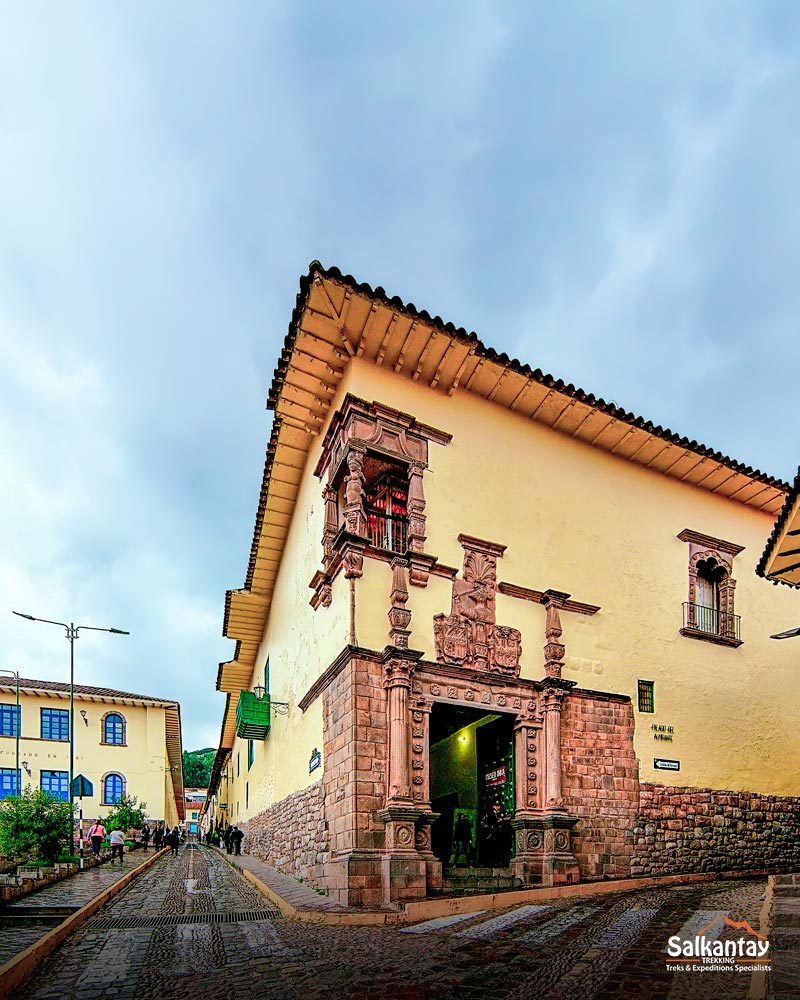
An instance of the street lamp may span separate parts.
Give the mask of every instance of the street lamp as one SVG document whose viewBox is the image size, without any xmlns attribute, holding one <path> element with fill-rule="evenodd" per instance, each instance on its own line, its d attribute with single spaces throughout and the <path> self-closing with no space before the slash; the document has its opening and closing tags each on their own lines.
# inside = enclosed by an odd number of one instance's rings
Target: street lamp
<svg viewBox="0 0 800 1000">
<path fill-rule="evenodd" d="M 0 669 L 0 673 L 15 677 L 16 699 L 15 742 L 15 787 L 17 796 L 21 795 L 20 756 L 20 730 L 21 726 L 20 707 L 19 673 L 8 669 Z"/>
<path fill-rule="evenodd" d="M 69 791 L 70 813 L 70 836 L 69 841 L 70 855 L 73 850 L 74 804 L 73 786 L 74 772 L 74 643 L 81 629 L 85 630 L 102 631 L 114 634 L 129 635 L 128 631 L 112 628 L 106 628 L 82 625 L 76 626 L 72 623 L 66 623 L 43 619 L 31 615 L 13 611 L 13 614 L 31 621 L 57 625 L 65 629 L 67 638 L 70 644 L 70 683 L 69 688 L 70 698 L 69 721 Z"/>
</svg>

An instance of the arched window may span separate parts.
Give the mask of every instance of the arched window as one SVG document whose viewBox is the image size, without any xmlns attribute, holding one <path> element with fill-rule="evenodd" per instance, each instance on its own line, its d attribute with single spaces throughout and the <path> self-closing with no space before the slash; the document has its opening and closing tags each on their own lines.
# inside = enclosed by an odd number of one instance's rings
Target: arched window
<svg viewBox="0 0 800 1000">
<path fill-rule="evenodd" d="M 739 545 L 686 528 L 676 537 L 689 544 L 689 559 L 688 600 L 684 605 L 684 624 L 680 631 L 682 635 L 733 647 L 741 646 L 740 629 L 740 616 L 735 614 L 734 603 L 736 582 L 733 578 L 733 563 L 735 558 L 744 548 Z"/>
<path fill-rule="evenodd" d="M 708 559 L 697 561 L 696 572 L 695 597 L 696 607 L 696 627 L 705 632 L 715 634 L 722 632 L 725 624 L 724 617 L 720 619 L 720 587 L 727 575 L 726 569 L 711 555 Z"/>
<path fill-rule="evenodd" d="M 103 780 L 103 804 L 110 805 L 120 803 L 125 790 L 125 781 L 122 775 L 115 773 L 108 773 Z"/>
<path fill-rule="evenodd" d="M 126 741 L 125 736 L 125 720 L 121 714 L 117 713 L 109 713 L 104 716 L 102 723 L 102 743 L 110 745 L 125 745 Z"/>
</svg>

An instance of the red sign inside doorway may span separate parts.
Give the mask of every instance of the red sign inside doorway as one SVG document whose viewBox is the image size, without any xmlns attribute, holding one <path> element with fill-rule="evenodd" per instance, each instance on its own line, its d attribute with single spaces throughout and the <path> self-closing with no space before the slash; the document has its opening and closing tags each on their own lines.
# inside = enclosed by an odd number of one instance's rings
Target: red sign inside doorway
<svg viewBox="0 0 800 1000">
<path fill-rule="evenodd" d="M 489 787 L 505 784 L 507 779 L 506 770 L 506 766 L 502 766 L 489 772 L 485 775 L 486 786 Z"/>
</svg>

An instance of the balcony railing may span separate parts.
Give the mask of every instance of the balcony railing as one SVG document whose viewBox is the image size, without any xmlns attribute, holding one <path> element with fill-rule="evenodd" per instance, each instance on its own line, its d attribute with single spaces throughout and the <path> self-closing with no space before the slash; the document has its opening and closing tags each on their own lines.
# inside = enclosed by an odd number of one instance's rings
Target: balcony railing
<svg viewBox="0 0 800 1000">
<path fill-rule="evenodd" d="M 696 632 L 731 640 L 740 641 L 740 624 L 741 616 L 722 612 L 715 608 L 684 602 L 683 607 L 683 628 Z"/>
<path fill-rule="evenodd" d="M 406 552 L 407 548 L 408 525 L 406 517 L 381 515 L 370 513 L 368 521 L 369 527 L 370 542 L 375 548 L 385 549 L 400 553 Z"/>
</svg>

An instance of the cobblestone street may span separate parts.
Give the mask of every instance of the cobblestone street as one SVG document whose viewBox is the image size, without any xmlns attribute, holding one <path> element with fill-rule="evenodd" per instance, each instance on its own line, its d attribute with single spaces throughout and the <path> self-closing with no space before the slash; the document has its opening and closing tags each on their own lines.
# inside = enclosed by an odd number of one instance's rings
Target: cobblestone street
<svg viewBox="0 0 800 1000">
<path fill-rule="evenodd" d="M 757 926 L 764 881 L 720 882 L 520 905 L 504 910 L 442 917 L 406 927 L 327 926 L 287 920 L 214 851 L 189 846 L 175 859 L 165 855 L 82 927 L 50 957 L 15 996 L 21 1000 L 95 1000 L 107 997 L 143 1000 L 206 998 L 217 1000 L 322 1000 L 328 998 L 415 1000 L 526 1000 L 530 998 L 620 1000 L 628 997 L 745 1000 L 750 984 L 749 973 L 667 973 L 663 949 L 672 934 L 693 933 L 720 912 Z"/>
</svg>

